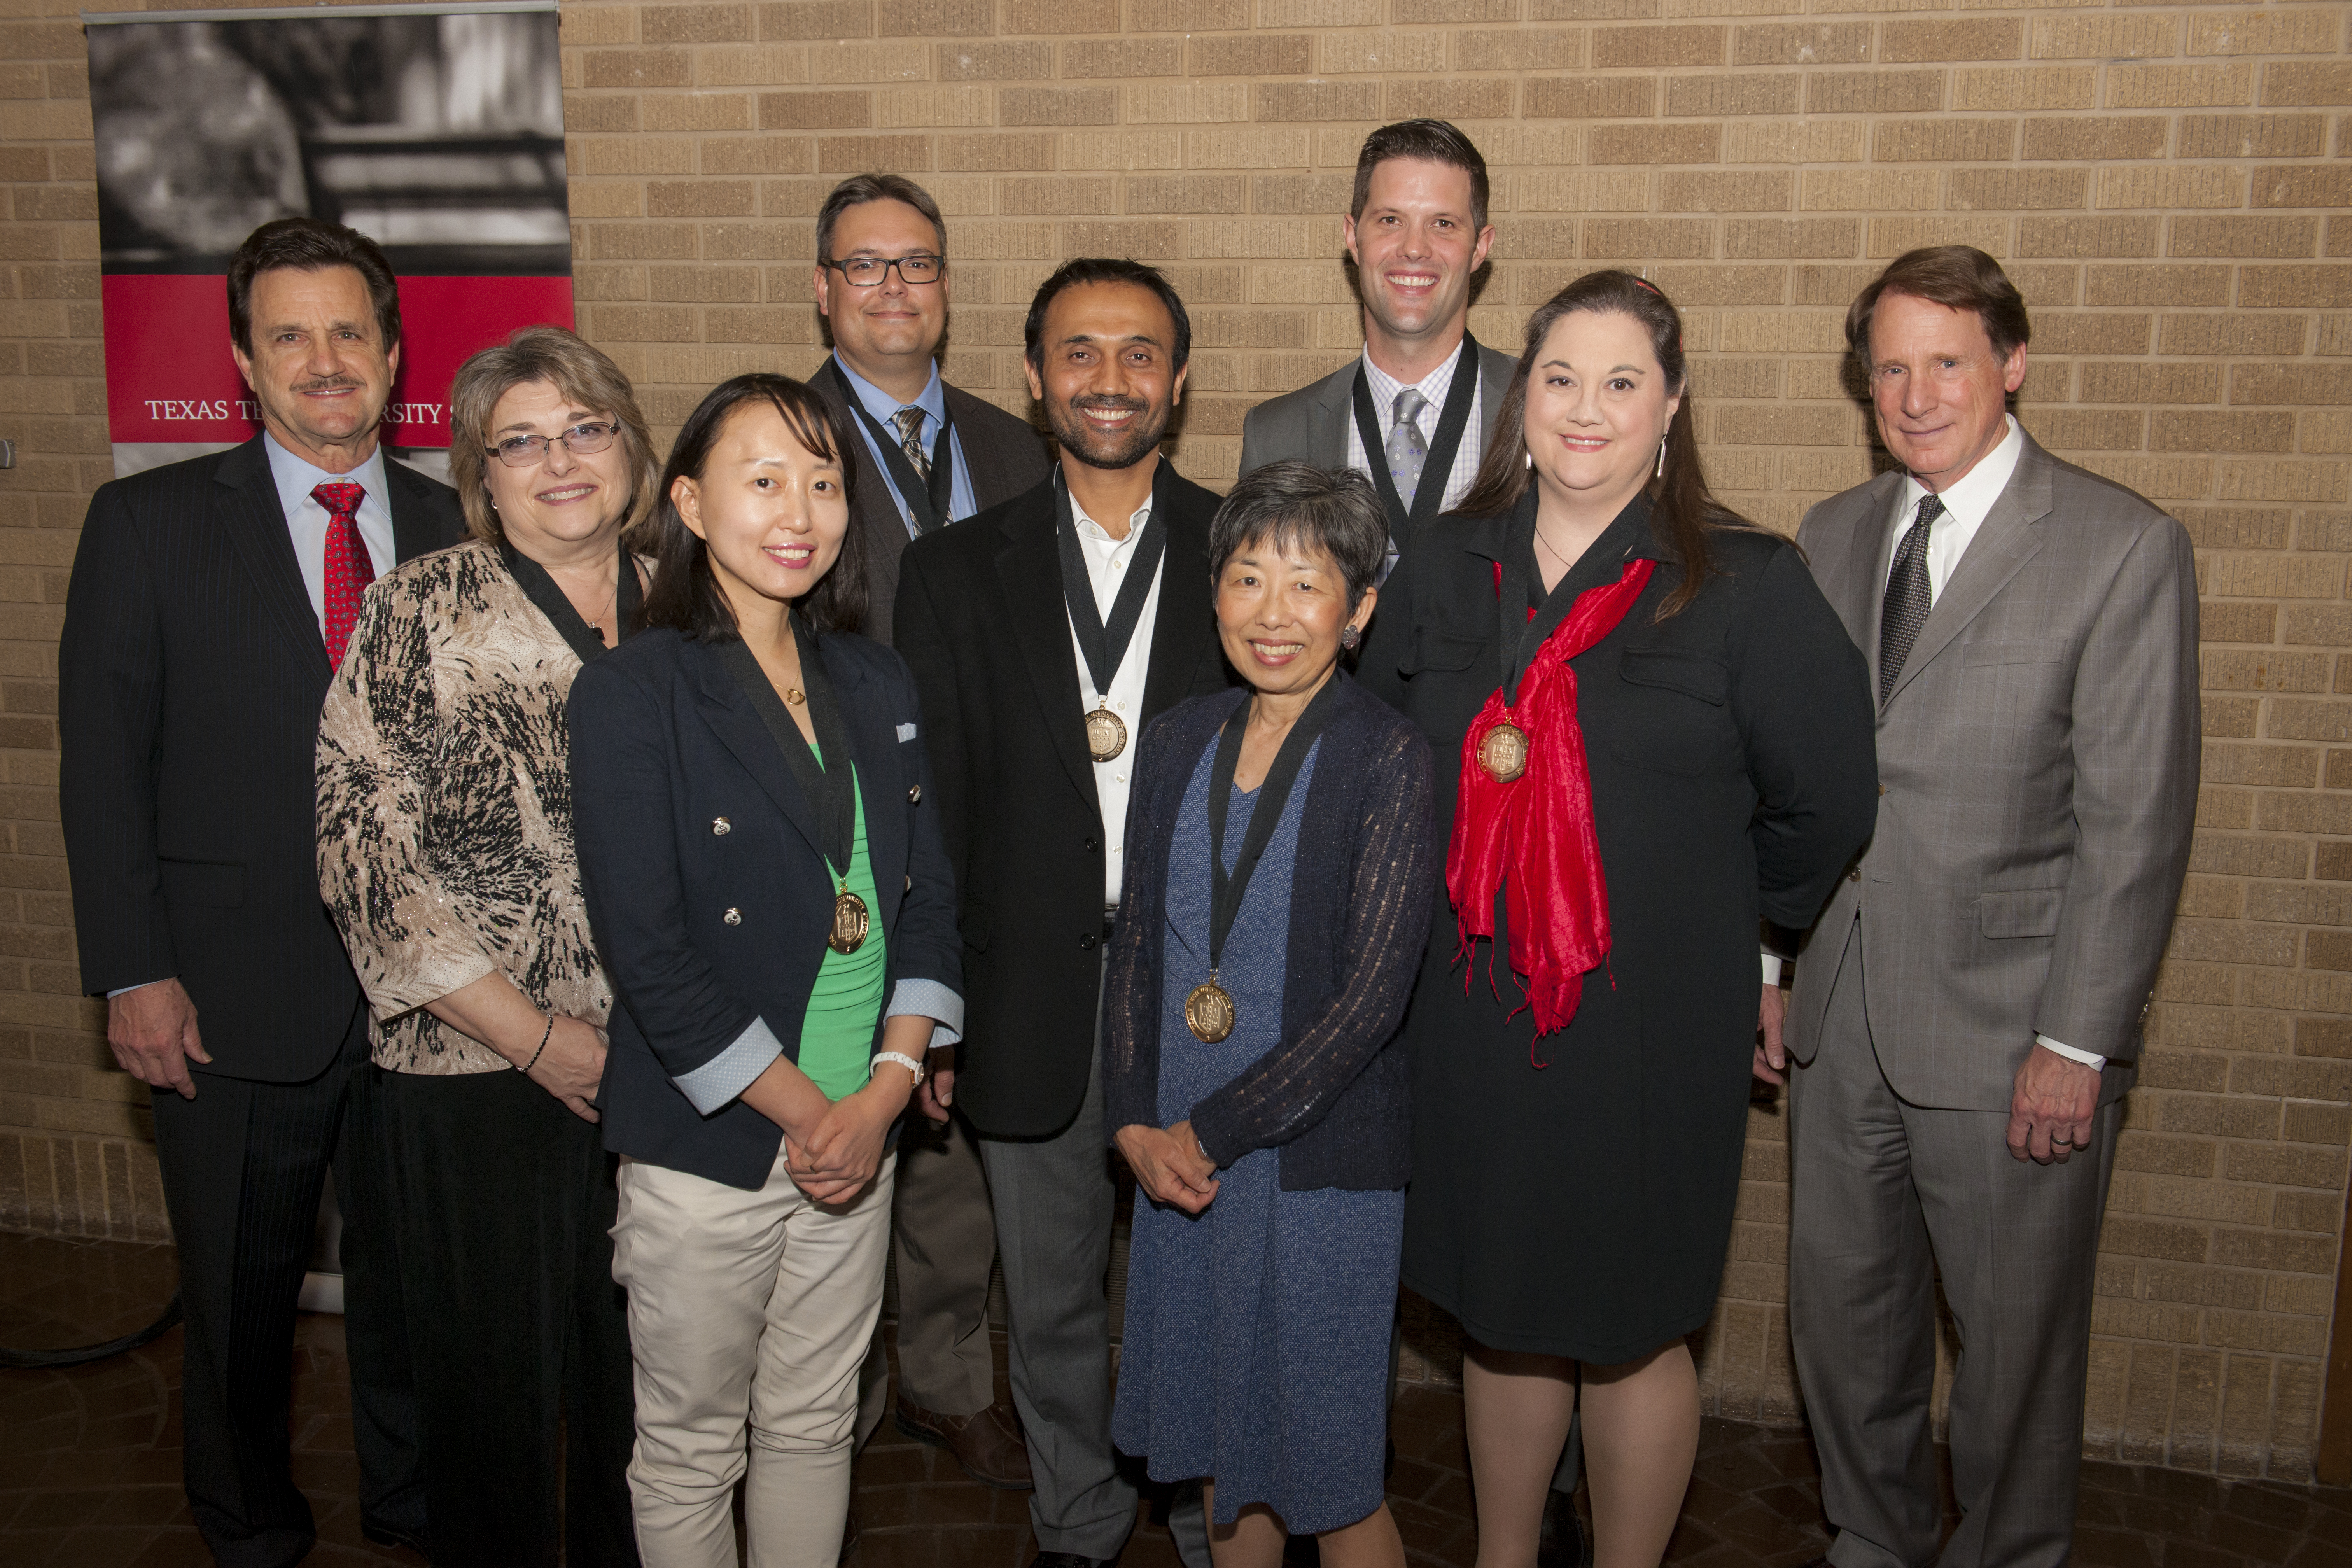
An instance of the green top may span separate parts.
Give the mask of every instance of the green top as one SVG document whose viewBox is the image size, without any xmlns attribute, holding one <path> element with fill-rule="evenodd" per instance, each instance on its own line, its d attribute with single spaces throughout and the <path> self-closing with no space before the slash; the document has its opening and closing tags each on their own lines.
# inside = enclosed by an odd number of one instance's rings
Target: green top
<svg viewBox="0 0 2352 1568">
<path fill-rule="evenodd" d="M 837 1100 L 863 1087 L 868 1080 L 875 1027 L 883 1004 L 886 975 L 885 940 L 877 889 L 870 863 L 862 789 L 855 789 L 856 814 L 848 890 L 864 900 L 873 917 L 867 938 L 854 952 L 844 954 L 827 947 L 806 1011 L 797 1058 L 798 1068 L 831 1100 Z M 822 750 L 811 742 L 811 748 L 823 764 Z"/>
</svg>

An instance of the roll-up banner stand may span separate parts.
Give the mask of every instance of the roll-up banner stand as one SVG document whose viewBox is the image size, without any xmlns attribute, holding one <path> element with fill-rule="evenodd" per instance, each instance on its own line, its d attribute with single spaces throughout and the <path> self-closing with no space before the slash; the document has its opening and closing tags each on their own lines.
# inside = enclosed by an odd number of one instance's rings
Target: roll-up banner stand
<svg viewBox="0 0 2352 1568">
<path fill-rule="evenodd" d="M 574 324 L 556 4 L 551 0 L 490 0 L 478 4 L 85 14 L 96 153 L 109 418 L 117 477 L 241 443 L 259 432 L 256 408 L 231 357 L 225 279 L 229 256 L 256 226 L 281 216 L 307 215 L 347 224 L 378 241 L 399 278 L 404 335 L 383 444 L 401 460 L 446 478 L 449 382 L 463 358 L 527 323 Z"/>
</svg>

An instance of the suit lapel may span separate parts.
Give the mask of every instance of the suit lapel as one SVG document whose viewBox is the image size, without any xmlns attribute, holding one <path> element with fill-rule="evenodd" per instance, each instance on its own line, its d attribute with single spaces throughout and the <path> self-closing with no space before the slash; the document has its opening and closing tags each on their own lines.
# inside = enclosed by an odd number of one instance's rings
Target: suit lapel
<svg viewBox="0 0 2352 1568">
<path fill-rule="evenodd" d="M 1347 429 L 1352 416 L 1351 392 L 1359 361 L 1353 359 L 1321 383 L 1310 402 L 1307 416 L 1307 449 L 1310 460 L 1321 467 L 1336 469 L 1346 468 L 1349 455 Z"/>
<path fill-rule="evenodd" d="M 871 689 L 866 666 L 845 651 L 840 637 L 827 637 L 820 643 L 820 654 L 835 684 L 844 724 L 848 732 L 865 812 L 870 868 L 886 905 L 896 905 L 887 882 L 903 879 L 908 854 L 904 801 L 894 799 L 885 782 L 898 776 L 884 765 L 898 746 L 892 713 Z"/>
<path fill-rule="evenodd" d="M 220 513 L 272 622 L 293 647 L 303 667 L 316 675 L 321 690 L 333 674 L 318 619 L 302 576 L 261 437 L 226 455 L 215 473 L 215 482 L 224 488 Z"/>
<path fill-rule="evenodd" d="M 706 723 L 752 777 L 784 816 L 821 857 L 825 852 L 814 813 L 772 735 L 711 647 L 702 645 L 690 645 L 695 661 L 698 711 Z"/>
<path fill-rule="evenodd" d="M 1200 494 L 1163 458 L 1154 484 L 1154 515 L 1164 519 L 1167 534 L 1141 716 L 1143 725 L 1192 694 L 1193 678 L 1212 635 L 1209 618 L 1197 612 L 1208 581 L 1207 525 L 1216 498 L 1208 495 L 1204 510 Z"/>
<path fill-rule="evenodd" d="M 1090 801 L 1097 799 L 1091 761 L 1087 745 L 1076 654 L 1063 593 L 1051 483 L 1030 491 L 1026 502 L 1013 509 L 999 524 L 1002 541 L 996 562 L 1016 643 L 1026 664 L 1054 750 L 1076 787 Z"/>
<path fill-rule="evenodd" d="M 1951 642 L 2042 548 L 2033 525 L 2051 510 L 2051 459 L 2028 437 L 2014 474 L 1993 505 L 1931 609 L 1888 699 L 1890 704 L 1928 663 Z"/>
<path fill-rule="evenodd" d="M 1517 365 L 1516 359 L 1481 345 L 1481 453 L 1486 450 Z"/>
<path fill-rule="evenodd" d="M 985 510 L 1019 494 L 1007 474 L 1001 446 L 988 434 L 987 413 L 1001 412 L 944 382 L 943 390 L 957 433 L 958 444 L 968 472 L 976 510 Z"/>
<path fill-rule="evenodd" d="M 387 488 L 386 501 L 393 520 L 396 562 L 404 563 L 449 545 L 441 522 L 429 503 L 430 493 L 415 475 L 386 454 L 384 459 Z"/>
</svg>

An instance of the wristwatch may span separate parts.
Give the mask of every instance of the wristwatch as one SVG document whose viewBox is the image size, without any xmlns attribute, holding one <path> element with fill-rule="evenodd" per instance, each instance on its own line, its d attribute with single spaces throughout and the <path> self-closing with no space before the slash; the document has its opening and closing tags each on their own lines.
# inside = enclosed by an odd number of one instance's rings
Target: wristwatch
<svg viewBox="0 0 2352 1568">
<path fill-rule="evenodd" d="M 926 1067 L 924 1063 L 903 1053 L 893 1051 L 886 1051 L 874 1055 L 869 1065 L 869 1076 L 872 1069 L 872 1064 L 889 1062 L 904 1066 L 911 1071 L 913 1078 L 911 1088 L 919 1088 L 926 1074 Z"/>
</svg>

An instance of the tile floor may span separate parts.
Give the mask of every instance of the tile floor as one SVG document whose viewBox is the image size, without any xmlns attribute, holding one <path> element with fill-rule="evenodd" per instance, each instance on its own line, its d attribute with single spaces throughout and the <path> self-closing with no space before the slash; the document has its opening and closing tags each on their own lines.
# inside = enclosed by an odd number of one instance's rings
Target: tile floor
<svg viewBox="0 0 2352 1568">
<path fill-rule="evenodd" d="M 64 1371 L 0 1371 L 0 1563 L 8 1568 L 163 1568 L 207 1563 L 179 1490 L 178 1330 L 108 1362 Z M 2243 1483 L 2145 1468 L 2087 1465 L 2075 1563 L 2085 1568 L 2352 1568 L 2352 1491 Z M 1796 1568 L 1826 1545 L 1811 1447 L 1801 1432 L 1709 1420 L 1682 1523 L 1667 1552 L 1676 1568 Z M 866 1531 L 851 1568 L 1024 1568 L 1032 1552 L 1024 1496 L 971 1484 L 942 1452 L 902 1438 L 887 1421 L 857 1465 L 857 1506 Z M 0 1235 L 0 1344 L 22 1349 L 94 1342 L 127 1332 L 149 1320 L 172 1289 L 175 1268 L 170 1247 Z M 294 1447 L 299 1476 L 319 1515 L 320 1542 L 310 1563 L 334 1568 L 419 1568 L 419 1556 L 370 1547 L 358 1533 L 340 1318 L 307 1316 L 298 1335 Z M 1414 1387 L 1397 1405 L 1390 1496 L 1415 1568 L 1469 1568 L 1475 1551 L 1457 1394 Z M 1123 1568 L 1179 1568 L 1165 1530 L 1150 1521 L 1156 1500 L 1121 1561 Z"/>
</svg>

